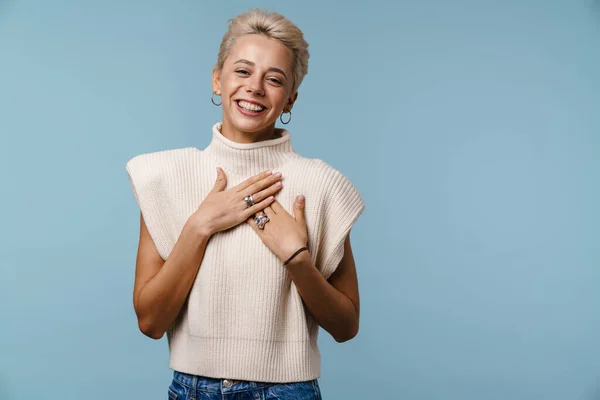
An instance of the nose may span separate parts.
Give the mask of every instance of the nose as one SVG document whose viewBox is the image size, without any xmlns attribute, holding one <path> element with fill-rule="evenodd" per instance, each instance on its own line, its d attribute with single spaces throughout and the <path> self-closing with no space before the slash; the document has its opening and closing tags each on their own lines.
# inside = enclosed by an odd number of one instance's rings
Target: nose
<svg viewBox="0 0 600 400">
<path fill-rule="evenodd" d="M 264 93 L 263 80 L 259 77 L 254 77 L 250 79 L 248 79 L 248 83 L 246 89 L 247 93 L 252 93 L 260 96 L 264 95 Z"/>
</svg>

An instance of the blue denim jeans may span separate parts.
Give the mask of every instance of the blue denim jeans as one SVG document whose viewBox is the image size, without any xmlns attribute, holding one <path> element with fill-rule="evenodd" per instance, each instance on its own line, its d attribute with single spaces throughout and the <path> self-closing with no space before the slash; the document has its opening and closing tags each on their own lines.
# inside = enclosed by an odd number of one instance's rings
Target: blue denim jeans
<svg viewBox="0 0 600 400">
<path fill-rule="evenodd" d="M 168 389 L 168 400 L 175 400 L 289 400 L 322 400 L 319 384 L 317 379 L 302 382 L 282 383 L 257 382 L 253 381 L 239 381 L 227 379 L 218 379 L 200 376 L 174 371 L 173 379 Z"/>
</svg>

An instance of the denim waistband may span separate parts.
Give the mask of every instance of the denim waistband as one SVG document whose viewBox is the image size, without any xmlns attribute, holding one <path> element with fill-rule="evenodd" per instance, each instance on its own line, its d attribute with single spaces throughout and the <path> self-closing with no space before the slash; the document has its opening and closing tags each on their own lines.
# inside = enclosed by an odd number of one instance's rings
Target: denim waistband
<svg viewBox="0 0 600 400">
<path fill-rule="evenodd" d="M 244 391 L 256 389 L 262 389 L 273 385 L 275 383 L 238 380 L 230 379 L 221 379 L 195 375 L 181 372 L 174 370 L 173 378 L 181 384 L 191 389 L 194 389 L 200 391 L 216 393 L 231 393 L 240 391 Z"/>
</svg>

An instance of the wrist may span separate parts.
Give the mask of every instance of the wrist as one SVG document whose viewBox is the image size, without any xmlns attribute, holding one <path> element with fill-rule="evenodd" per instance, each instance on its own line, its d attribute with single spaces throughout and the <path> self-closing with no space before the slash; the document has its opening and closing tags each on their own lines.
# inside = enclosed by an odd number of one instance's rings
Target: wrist
<svg viewBox="0 0 600 400">
<path fill-rule="evenodd" d="M 195 213 L 187 222 L 184 228 L 191 230 L 198 238 L 208 240 L 214 233 L 212 228 L 206 219 L 200 217 Z"/>
<path fill-rule="evenodd" d="M 285 267 L 292 267 L 303 264 L 310 261 L 310 254 L 308 250 L 308 249 L 304 250 L 303 250 L 294 256 L 292 257 L 290 261 L 289 257 L 284 262 L 288 260 L 289 260 L 284 266 Z"/>
</svg>

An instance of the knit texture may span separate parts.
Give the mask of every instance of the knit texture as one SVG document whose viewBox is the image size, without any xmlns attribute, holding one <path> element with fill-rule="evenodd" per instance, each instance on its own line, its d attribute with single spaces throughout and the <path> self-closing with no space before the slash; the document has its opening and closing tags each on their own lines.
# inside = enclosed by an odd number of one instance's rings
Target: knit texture
<svg viewBox="0 0 600 400">
<path fill-rule="evenodd" d="M 251 226 L 244 222 L 234 227 L 214 234 L 209 241 L 195 281 L 178 317 L 167 331 L 171 368 L 177 371 L 216 378 L 270 382 L 295 382 L 320 378 L 320 354 L 317 343 L 319 327 L 306 309 L 298 292 L 281 261 L 261 240 Z M 227 178 L 226 190 L 267 169 L 282 173 L 283 188 L 274 196 L 292 217 L 295 198 L 302 193 L 305 197 L 305 214 L 308 231 L 308 247 L 311 258 L 322 275 L 327 279 L 335 270 L 343 257 L 345 237 L 365 207 L 359 192 L 343 174 L 322 160 L 302 157 L 293 150 L 289 131 L 278 129 L 279 138 L 252 143 L 235 143 L 221 134 L 221 122 L 213 126 L 211 143 L 203 150 L 192 147 L 159 151 L 137 155 L 127 162 L 126 168 L 135 197 L 151 237 L 161 257 L 167 260 L 188 218 L 192 215 L 215 184 L 218 165 L 225 171 Z"/>
</svg>

